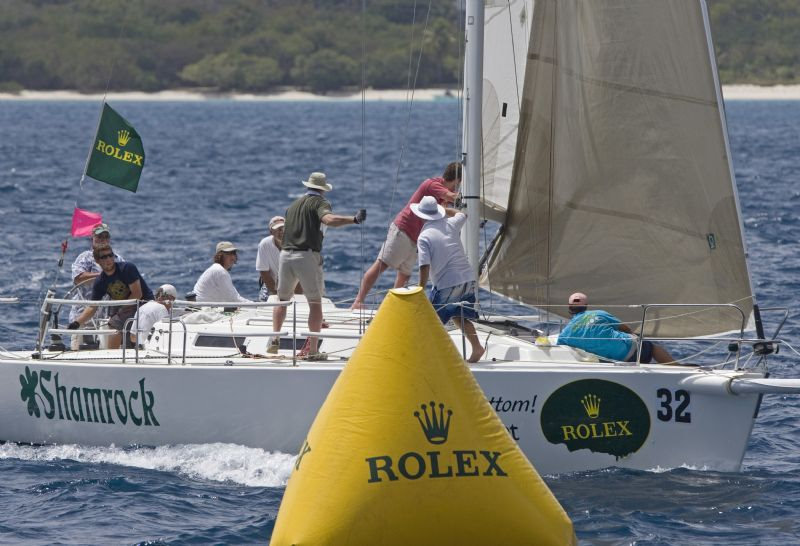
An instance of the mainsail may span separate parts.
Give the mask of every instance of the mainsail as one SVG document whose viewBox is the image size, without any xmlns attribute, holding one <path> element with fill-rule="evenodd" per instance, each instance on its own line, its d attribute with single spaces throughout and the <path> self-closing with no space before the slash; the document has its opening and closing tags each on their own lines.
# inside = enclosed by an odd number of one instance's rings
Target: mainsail
<svg viewBox="0 0 800 546">
<path fill-rule="evenodd" d="M 734 179 L 705 2 L 689 0 L 536 0 L 533 9 L 516 150 L 502 236 L 494 247 L 481 285 L 518 301 L 566 316 L 564 304 L 570 292 L 588 292 L 592 306 L 605 308 L 627 322 L 642 320 L 642 308 L 628 305 L 689 303 L 738 305 L 749 319 L 754 308 Z M 695 308 L 669 308 L 648 312 L 647 334 L 665 336 L 698 336 L 740 329 L 743 317 L 735 310 L 700 311 Z M 488 208 L 501 209 L 496 187 L 487 196 Z"/>
</svg>

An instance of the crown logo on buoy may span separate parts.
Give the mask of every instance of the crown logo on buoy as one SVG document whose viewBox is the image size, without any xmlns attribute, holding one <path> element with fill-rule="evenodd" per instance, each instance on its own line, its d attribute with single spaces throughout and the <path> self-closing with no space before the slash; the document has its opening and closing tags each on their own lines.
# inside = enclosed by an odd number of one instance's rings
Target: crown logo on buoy
<svg viewBox="0 0 800 546">
<path fill-rule="evenodd" d="M 432 444 L 442 444 L 446 442 L 448 435 L 452 410 L 448 409 L 445 417 L 445 411 L 443 402 L 438 404 L 438 413 L 435 402 L 431 401 L 429 405 L 421 404 L 422 413 L 424 420 L 419 411 L 415 411 L 414 415 L 418 420 L 427 439 Z"/>
</svg>

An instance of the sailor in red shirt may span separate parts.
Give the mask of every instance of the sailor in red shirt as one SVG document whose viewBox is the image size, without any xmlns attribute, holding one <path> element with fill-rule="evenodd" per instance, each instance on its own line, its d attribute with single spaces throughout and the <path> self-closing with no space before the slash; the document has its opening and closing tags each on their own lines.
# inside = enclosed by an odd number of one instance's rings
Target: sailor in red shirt
<svg viewBox="0 0 800 546">
<path fill-rule="evenodd" d="M 456 200 L 462 175 L 462 167 L 460 163 L 454 162 L 447 165 L 442 177 L 429 178 L 419 186 L 403 209 L 399 212 L 390 226 L 385 243 L 381 247 L 377 259 L 364 274 L 359 291 L 350 309 L 361 309 L 369 292 L 381 274 L 388 268 L 396 269 L 397 273 L 394 285 L 395 289 L 404 286 L 410 278 L 417 260 L 417 239 L 425 222 L 411 211 L 410 205 L 418 203 L 426 196 L 434 196 L 438 203 L 446 207 L 452 205 Z"/>
</svg>

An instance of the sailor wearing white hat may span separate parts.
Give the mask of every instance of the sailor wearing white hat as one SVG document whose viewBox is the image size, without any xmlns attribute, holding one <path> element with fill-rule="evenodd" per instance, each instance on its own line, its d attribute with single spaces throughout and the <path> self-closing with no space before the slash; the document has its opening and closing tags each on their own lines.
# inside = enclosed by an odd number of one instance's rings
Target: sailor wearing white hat
<svg viewBox="0 0 800 546">
<path fill-rule="evenodd" d="M 458 327 L 464 331 L 472 349 L 468 362 L 477 362 L 485 352 L 479 341 L 476 330 L 469 319 L 476 320 L 478 316 L 474 308 L 476 301 L 476 279 L 460 240 L 460 231 L 466 221 L 466 215 L 453 209 L 446 209 L 437 203 L 435 197 L 425 196 L 419 203 L 411 205 L 412 213 L 426 221 L 417 240 L 420 271 L 420 286 L 425 287 L 430 275 L 433 285 L 429 297 L 441 321 L 445 324 L 452 319 Z"/>
<path fill-rule="evenodd" d="M 173 302 L 177 297 L 177 292 L 174 286 L 170 284 L 164 284 L 159 286 L 155 293 L 155 299 L 146 303 L 139 307 L 137 314 L 134 316 L 132 330 L 130 334 L 130 341 L 135 344 L 139 339 L 141 344 L 148 338 L 155 323 L 168 317 Z"/>
</svg>

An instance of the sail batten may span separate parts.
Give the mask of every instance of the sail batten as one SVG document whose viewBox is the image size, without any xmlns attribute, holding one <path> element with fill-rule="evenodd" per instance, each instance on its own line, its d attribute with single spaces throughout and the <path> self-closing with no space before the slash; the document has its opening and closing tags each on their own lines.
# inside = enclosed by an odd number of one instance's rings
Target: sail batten
<svg viewBox="0 0 800 546">
<path fill-rule="evenodd" d="M 701 1 L 680 0 L 537 0 L 534 4 L 514 160 L 509 185 L 504 234 L 494 248 L 482 283 L 515 300 L 566 315 L 566 308 L 558 308 L 573 291 L 587 292 L 594 306 L 622 306 L 614 313 L 632 323 L 642 320 L 642 309 L 627 305 L 692 303 L 740 305 L 748 318 L 752 312 L 753 301 L 719 94 Z M 679 307 L 649 310 L 646 333 L 668 337 L 705 335 L 740 329 L 741 317 L 737 311 L 714 309 L 689 313 Z"/>
</svg>

